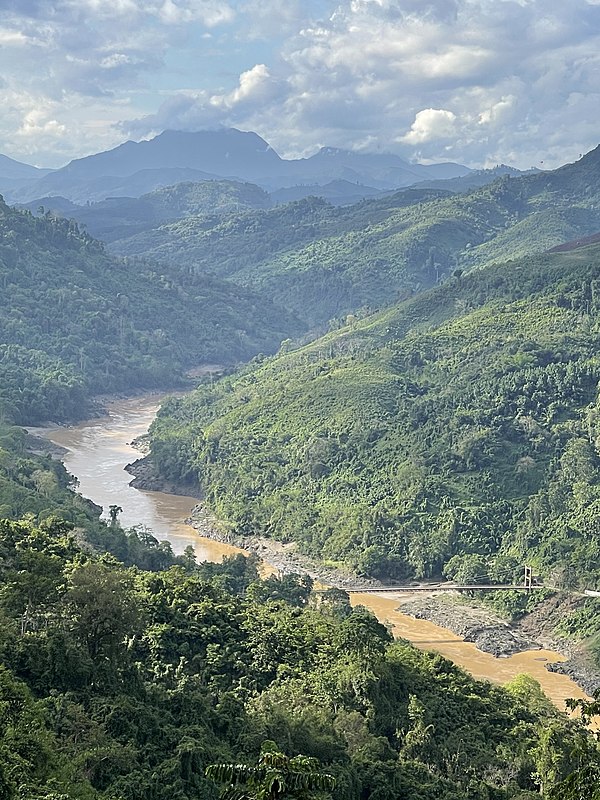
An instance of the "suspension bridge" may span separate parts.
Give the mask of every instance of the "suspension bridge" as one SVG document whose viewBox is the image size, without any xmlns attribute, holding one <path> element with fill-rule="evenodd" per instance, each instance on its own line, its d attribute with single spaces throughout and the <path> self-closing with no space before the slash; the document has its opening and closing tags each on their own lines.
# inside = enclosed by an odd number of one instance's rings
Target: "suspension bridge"
<svg viewBox="0 0 600 800">
<path fill-rule="evenodd" d="M 464 591 L 523 591 L 528 592 L 545 588 L 542 583 L 537 582 L 531 566 L 525 564 L 523 582 L 518 584 L 471 583 L 465 584 L 459 584 L 451 582 L 420 584 L 409 584 L 389 586 L 349 587 L 343 587 L 347 593 L 386 592 L 395 593 L 404 592 L 408 593 L 419 592 Z"/>
</svg>

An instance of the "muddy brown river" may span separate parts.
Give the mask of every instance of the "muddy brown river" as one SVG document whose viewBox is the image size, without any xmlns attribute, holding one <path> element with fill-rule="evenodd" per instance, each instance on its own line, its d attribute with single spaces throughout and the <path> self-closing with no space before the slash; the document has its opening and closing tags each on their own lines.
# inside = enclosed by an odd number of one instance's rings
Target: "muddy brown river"
<svg viewBox="0 0 600 800">
<path fill-rule="evenodd" d="M 131 477 L 124 469 L 125 465 L 139 457 L 139 453 L 131 444 L 132 440 L 146 432 L 159 407 L 161 396 L 144 396 L 110 402 L 107 416 L 73 426 L 38 429 L 46 438 L 68 450 L 63 460 L 68 470 L 79 479 L 79 492 L 107 510 L 111 504 L 121 506 L 120 523 L 126 527 L 140 524 L 149 527 L 159 540 L 169 540 L 175 553 L 182 553 L 187 545 L 193 544 L 198 560 L 220 561 L 223 556 L 243 551 L 199 536 L 195 530 L 184 522 L 195 503 L 193 498 L 136 490 L 129 485 Z M 419 648 L 437 651 L 471 673 L 474 677 L 500 683 L 508 682 L 521 673 L 527 673 L 539 681 L 548 697 L 562 710 L 566 697 L 585 698 L 585 693 L 568 677 L 545 670 L 545 663 L 564 660 L 560 654 L 551 651 L 535 650 L 520 653 L 508 658 L 497 659 L 480 651 L 451 632 L 425 620 L 417 620 L 400 612 L 398 608 L 407 595 L 352 594 L 352 602 L 370 608 L 381 621 L 392 625 L 395 635 L 409 640 Z"/>
</svg>

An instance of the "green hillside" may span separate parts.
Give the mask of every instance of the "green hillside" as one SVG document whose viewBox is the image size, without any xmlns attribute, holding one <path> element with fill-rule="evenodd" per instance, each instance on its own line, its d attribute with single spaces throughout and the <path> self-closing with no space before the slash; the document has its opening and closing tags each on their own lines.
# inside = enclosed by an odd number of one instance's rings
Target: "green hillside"
<svg viewBox="0 0 600 800">
<path fill-rule="evenodd" d="M 205 362 L 233 363 L 276 348 L 284 336 L 299 332 L 300 326 L 290 315 L 248 290 L 205 275 L 190 275 L 186 269 L 163 269 L 142 261 L 126 263 L 108 255 L 101 244 L 79 230 L 73 222 L 46 216 L 38 218 L 10 208 L 0 201 L 0 284 L 3 302 L 0 308 L 0 411 L 15 422 L 72 419 L 88 412 L 90 394 L 180 383 L 184 369 Z"/>
<path fill-rule="evenodd" d="M 194 216 L 113 243 L 112 247 L 119 255 L 146 255 L 171 264 L 185 261 L 195 272 L 219 275 L 263 292 L 313 325 L 364 307 L 379 308 L 443 281 L 457 269 L 465 270 L 535 253 L 600 230 L 600 150 L 595 150 L 574 164 L 553 171 L 517 177 L 506 176 L 467 194 L 453 195 L 440 189 L 409 189 L 379 200 L 367 200 L 349 208 L 337 209 L 314 197 L 281 207 L 213 220 Z"/>
<path fill-rule="evenodd" d="M 271 202 L 269 194 L 254 184 L 223 180 L 212 180 L 195 182 L 187 181 L 164 187 L 137 197 L 111 197 L 97 202 L 78 205 L 61 197 L 50 197 L 33 201 L 22 206 L 35 214 L 41 209 L 75 220 L 93 236 L 105 242 L 110 242 L 137 234 L 191 215 L 210 215 L 213 219 L 221 215 L 255 209 L 270 208 Z"/>
<path fill-rule="evenodd" d="M 600 585 L 598 527 L 600 520 L 600 407 L 597 394 L 600 377 L 600 246 L 564 253 L 534 257 L 458 277 L 383 314 L 351 324 L 303 348 L 254 363 L 244 371 L 164 407 L 152 429 L 152 455 L 161 470 L 171 478 L 200 483 L 209 504 L 235 533 L 256 533 L 297 542 L 304 551 L 325 560 L 346 562 L 359 572 L 384 579 L 487 576 L 503 582 L 526 560 L 559 585 L 571 581 L 589 588 Z"/>
</svg>

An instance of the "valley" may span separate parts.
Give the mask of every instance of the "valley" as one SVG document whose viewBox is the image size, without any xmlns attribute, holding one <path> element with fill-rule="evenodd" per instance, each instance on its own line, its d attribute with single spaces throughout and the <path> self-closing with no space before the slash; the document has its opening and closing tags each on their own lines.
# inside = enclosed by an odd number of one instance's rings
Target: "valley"
<svg viewBox="0 0 600 800">
<path fill-rule="evenodd" d="M 10 800 L 218 800 L 211 764 L 252 764 L 269 752 L 290 763 L 300 753 L 331 777 L 318 800 L 513 800 L 572 800 L 571 785 L 587 787 L 576 800 L 592 800 L 600 754 L 588 723 L 597 710 L 600 628 L 599 585 L 600 443 L 599 383 L 600 283 L 599 149 L 554 171 L 496 169 L 473 171 L 454 163 L 410 164 L 395 156 L 324 148 L 308 159 L 283 159 L 257 135 L 231 129 L 198 133 L 169 131 L 44 172 L 0 159 L 0 184 L 10 202 L 0 202 L 0 665 L 1 737 L 0 791 Z M 519 580 L 525 562 L 552 588 L 533 593 L 491 592 L 480 600 L 369 593 L 369 586 L 397 583 L 509 584 Z M 141 436 L 145 456 L 136 485 L 176 492 L 143 491 L 128 485 Z M 584 715 L 585 725 L 564 712 L 565 704 Z M 220 364 L 219 374 L 197 365 Z"/>
<path fill-rule="evenodd" d="M 198 561 L 220 562 L 224 557 L 247 551 L 219 541 L 211 532 L 212 538 L 202 537 L 202 527 L 195 528 L 185 522 L 192 514 L 196 501 L 192 498 L 159 491 L 141 491 L 130 486 L 131 477 L 125 470 L 126 464 L 140 453 L 131 445 L 131 439 L 145 434 L 159 407 L 161 395 L 150 395 L 109 402 L 106 415 L 74 426 L 34 429 L 34 433 L 65 449 L 63 460 L 67 469 L 78 477 L 78 491 L 106 510 L 112 504 L 118 504 L 122 509 L 118 519 L 124 527 L 145 526 L 160 540 L 170 544 L 175 554 L 182 554 L 186 546 L 193 546 Z M 477 678 L 505 684 L 525 672 L 537 680 L 548 697 L 563 711 L 566 698 L 587 698 L 585 692 L 566 676 L 546 670 L 546 664 L 561 662 L 565 656 L 550 650 L 533 648 L 499 659 L 482 651 L 449 630 L 422 619 L 402 613 L 403 608 L 412 604 L 421 607 L 419 595 L 369 594 L 368 589 L 364 592 L 351 595 L 352 604 L 366 607 L 383 623 L 392 627 L 395 636 L 410 641 L 421 649 L 438 652 Z M 265 549 L 264 540 L 255 552 L 265 559 L 267 569 L 303 572 L 306 567 L 302 562 L 279 561 L 277 548 Z M 448 616 L 452 617 L 452 605 L 446 607 Z M 467 608 L 457 614 L 464 618 Z M 335 576 L 327 575 L 326 580 L 335 580 Z"/>
</svg>

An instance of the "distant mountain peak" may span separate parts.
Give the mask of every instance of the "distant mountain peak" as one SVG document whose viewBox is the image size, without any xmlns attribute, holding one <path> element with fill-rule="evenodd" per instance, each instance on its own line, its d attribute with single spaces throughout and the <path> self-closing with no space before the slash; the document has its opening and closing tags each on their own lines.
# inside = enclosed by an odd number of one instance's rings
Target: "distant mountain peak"
<svg viewBox="0 0 600 800">
<path fill-rule="evenodd" d="M 397 189 L 414 183 L 426 177 L 451 177 L 469 172 L 468 168 L 453 164 L 428 166 L 409 163 L 394 153 L 354 151 L 331 146 L 324 146 L 310 158 L 285 160 L 256 132 L 223 127 L 210 130 L 186 131 L 167 129 L 153 138 L 138 142 L 128 141 L 110 150 L 71 161 L 68 165 L 39 180 L 34 179 L 12 193 L 11 201 L 26 202 L 48 195 L 60 195 L 78 202 L 103 199 L 108 196 L 137 196 L 159 186 L 211 177 L 254 182 L 271 191 L 307 183 L 323 185 L 337 179 L 384 190 Z M 142 181 L 138 179 L 152 170 L 155 178 Z M 179 174 L 172 179 L 174 170 Z"/>
<path fill-rule="evenodd" d="M 340 155 L 351 155 L 352 151 L 340 148 L 328 146 L 325 146 L 318 149 L 318 154 L 323 155 L 329 155 L 333 156 Z"/>
</svg>

